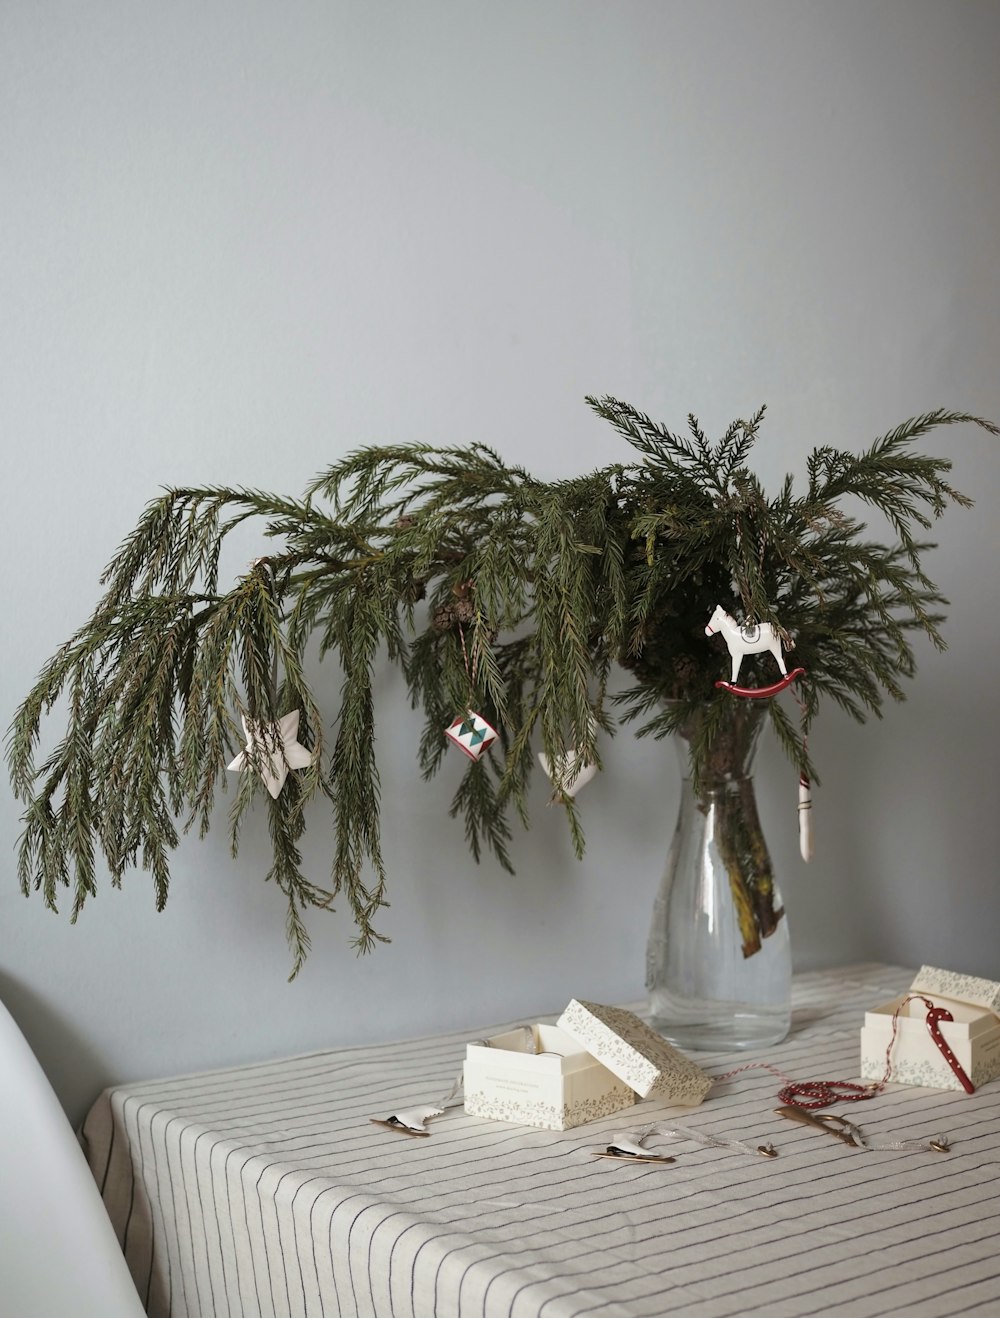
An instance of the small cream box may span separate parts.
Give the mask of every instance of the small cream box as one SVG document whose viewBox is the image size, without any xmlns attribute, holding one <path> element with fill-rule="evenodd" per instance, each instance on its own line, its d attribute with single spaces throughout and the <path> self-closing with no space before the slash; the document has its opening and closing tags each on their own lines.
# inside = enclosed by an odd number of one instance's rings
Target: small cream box
<svg viewBox="0 0 1000 1318">
<path fill-rule="evenodd" d="M 676 1104 L 700 1104 L 711 1085 L 711 1079 L 630 1011 L 573 999 L 555 1026 L 537 1023 L 468 1045 L 464 1067 L 465 1111 L 473 1115 L 555 1130 L 568 1129 L 630 1107 L 639 1096 L 655 1095 Z"/>
<path fill-rule="evenodd" d="M 1000 1075 L 1000 983 L 923 966 L 907 992 L 867 1013 L 861 1033 L 861 1077 L 867 1080 L 881 1080 L 886 1070 L 886 1057 L 892 1036 L 892 1019 L 907 995 L 917 993 L 951 1012 L 955 1020 L 939 1022 L 939 1032 L 976 1088 Z M 903 1006 L 898 1018 L 896 1039 L 891 1051 L 889 1079 L 894 1082 L 931 1088 L 962 1090 L 961 1084 L 931 1036 L 926 1020 L 928 1008 L 919 999 Z"/>
</svg>

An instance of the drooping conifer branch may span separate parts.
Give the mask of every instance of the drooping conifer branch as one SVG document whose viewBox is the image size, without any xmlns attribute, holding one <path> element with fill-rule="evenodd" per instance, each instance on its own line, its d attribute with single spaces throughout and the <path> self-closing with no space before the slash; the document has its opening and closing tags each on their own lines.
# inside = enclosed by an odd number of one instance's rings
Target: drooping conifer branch
<svg viewBox="0 0 1000 1318">
<path fill-rule="evenodd" d="M 573 747 L 599 763 L 601 738 L 619 718 L 656 737 L 672 732 L 701 702 L 727 700 L 713 689 L 726 660 L 704 640 L 704 624 L 717 603 L 743 620 L 778 623 L 795 640 L 807 726 L 825 699 L 860 721 L 903 693 L 915 667 L 912 636 L 921 632 L 940 646 L 943 598 L 924 570 L 926 531 L 949 505 L 970 502 L 947 482 L 948 460 L 914 454 L 912 444 L 938 427 L 969 423 L 1000 434 L 993 424 L 965 413 L 938 411 L 911 419 L 858 454 L 824 445 L 808 459 L 806 493 L 796 496 L 790 477 L 771 498 L 747 465 L 764 413 L 734 422 L 714 445 L 692 415 L 678 434 L 625 403 L 606 397 L 587 401 L 640 456 L 578 477 L 543 483 L 482 445 L 442 448 L 418 445 L 361 448 L 317 477 L 302 500 L 237 487 L 173 489 L 149 505 L 103 574 L 104 594 L 87 623 L 46 664 L 9 730 L 10 781 L 26 806 L 19 855 L 19 881 L 53 908 L 68 888 L 74 920 L 97 887 L 99 854 L 116 885 L 137 865 L 151 873 L 158 908 L 166 901 L 179 828 L 209 829 L 228 760 L 245 745 L 240 715 L 266 725 L 298 709 L 301 742 L 316 751 L 312 767 L 289 775 L 278 799 L 268 800 L 254 771 L 240 776 L 229 818 L 234 855 L 248 810 L 266 803 L 274 858 L 268 873 L 289 902 L 287 925 L 296 971 L 309 947 L 304 911 L 345 897 L 363 950 L 373 946 L 387 881 L 382 853 L 374 678 L 381 663 L 397 664 L 424 725 L 416 759 L 425 779 L 438 771 L 445 753 L 444 728 L 460 710 L 473 706 L 501 731 L 500 747 L 467 769 L 451 804 L 477 860 L 488 849 L 510 870 L 511 811 L 527 826 L 534 752 L 556 757 Z M 271 550 L 225 586 L 219 580 L 221 551 L 234 529 L 260 520 Z M 330 876 L 307 875 L 299 846 L 307 823 L 325 799 L 334 836 Z M 811 775 L 800 726 L 771 701 L 770 722 L 796 768 Z M 306 649 L 313 643 L 341 669 L 317 699 L 307 678 Z M 886 519 L 895 540 L 881 544 L 848 510 L 858 499 Z M 722 716 L 700 719 L 694 766 L 709 756 Z M 66 731 L 41 752 L 44 724 L 58 712 Z M 633 682 L 609 700 L 607 687 L 616 664 Z M 578 853 L 584 845 L 576 804 L 566 814 Z"/>
</svg>

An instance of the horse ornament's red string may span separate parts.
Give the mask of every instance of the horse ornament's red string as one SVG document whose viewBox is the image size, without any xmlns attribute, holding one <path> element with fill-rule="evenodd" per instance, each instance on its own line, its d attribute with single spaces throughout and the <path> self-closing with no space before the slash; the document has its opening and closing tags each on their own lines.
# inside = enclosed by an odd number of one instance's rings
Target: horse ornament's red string
<svg viewBox="0 0 1000 1318">
<path fill-rule="evenodd" d="M 713 1078 L 716 1084 L 750 1069 L 766 1069 L 785 1083 L 777 1096 L 783 1104 L 809 1110 L 825 1108 L 839 1102 L 858 1102 L 876 1097 L 889 1082 L 892 1068 L 891 1055 L 896 1040 L 900 1015 L 910 1001 L 921 1001 L 927 1008 L 926 1022 L 931 1037 L 966 1092 L 974 1093 L 974 1086 L 952 1050 L 941 1034 L 940 1021 L 953 1021 L 953 1013 L 920 994 L 909 994 L 899 1004 L 893 1013 L 891 1037 L 886 1050 L 885 1070 L 879 1081 L 867 1085 L 843 1080 L 796 1081 L 768 1063 L 760 1062 L 748 1063 Z"/>
</svg>

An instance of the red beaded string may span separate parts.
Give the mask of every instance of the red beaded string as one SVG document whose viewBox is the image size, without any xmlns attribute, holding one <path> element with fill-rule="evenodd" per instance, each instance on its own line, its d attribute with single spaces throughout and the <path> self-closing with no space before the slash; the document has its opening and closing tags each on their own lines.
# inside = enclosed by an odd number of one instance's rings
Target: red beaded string
<svg viewBox="0 0 1000 1318">
<path fill-rule="evenodd" d="M 749 1069 L 766 1069 L 785 1083 L 778 1095 L 779 1100 L 786 1105 L 809 1109 L 825 1108 L 839 1102 L 854 1102 L 873 1098 L 884 1089 L 891 1075 L 891 1055 L 897 1035 L 899 1018 L 904 1007 L 911 1001 L 921 1001 L 928 1008 L 926 1020 L 932 1038 L 967 1093 L 974 1093 L 974 1086 L 940 1032 L 940 1022 L 954 1020 L 951 1012 L 919 994 L 910 994 L 902 1000 L 893 1014 L 891 1036 L 886 1051 L 885 1067 L 882 1078 L 877 1082 L 866 1085 L 842 1080 L 797 1082 L 769 1063 L 759 1062 L 748 1063 L 713 1078 L 717 1084 Z"/>
<path fill-rule="evenodd" d="M 865 1085 L 842 1080 L 822 1081 L 796 1081 L 768 1063 L 749 1063 L 713 1078 L 718 1083 L 749 1069 L 766 1069 L 785 1083 L 778 1093 L 779 1100 L 784 1104 L 807 1109 L 817 1109 L 827 1107 L 839 1102 L 853 1102 L 874 1097 L 885 1084 L 884 1080 L 876 1085 Z"/>
</svg>

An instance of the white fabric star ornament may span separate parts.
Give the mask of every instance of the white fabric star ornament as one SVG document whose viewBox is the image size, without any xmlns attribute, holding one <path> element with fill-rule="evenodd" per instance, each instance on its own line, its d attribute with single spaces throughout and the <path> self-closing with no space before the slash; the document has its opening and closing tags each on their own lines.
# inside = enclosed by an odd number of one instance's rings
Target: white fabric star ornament
<svg viewBox="0 0 1000 1318">
<path fill-rule="evenodd" d="M 308 767 L 313 762 L 314 754 L 297 741 L 300 711 L 295 710 L 281 718 L 277 723 L 260 724 L 243 716 L 242 721 L 246 739 L 246 748 L 227 767 L 231 772 L 254 766 L 254 754 L 258 761 L 260 776 L 272 798 L 278 798 L 290 770 Z"/>
</svg>

